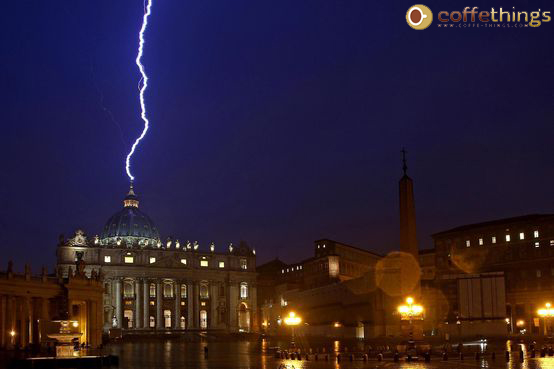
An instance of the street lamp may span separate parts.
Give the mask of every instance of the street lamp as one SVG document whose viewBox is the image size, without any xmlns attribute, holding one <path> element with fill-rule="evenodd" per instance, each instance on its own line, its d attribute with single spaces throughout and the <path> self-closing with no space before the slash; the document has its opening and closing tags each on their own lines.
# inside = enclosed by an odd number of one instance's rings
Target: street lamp
<svg viewBox="0 0 554 369">
<path fill-rule="evenodd" d="M 411 297 L 406 298 L 406 305 L 402 305 L 398 306 L 398 313 L 400 314 L 401 320 L 408 320 L 411 328 L 410 331 L 410 336 L 413 337 L 413 331 L 412 320 L 423 320 L 423 310 L 424 312 L 423 306 L 414 303 L 414 299 Z"/>
<path fill-rule="evenodd" d="M 545 322 L 545 334 L 548 335 L 550 330 L 549 324 L 550 318 L 554 316 L 554 309 L 551 308 L 551 304 L 550 303 L 546 303 L 544 308 L 538 310 L 537 312 L 540 317 L 544 318 Z"/>
<path fill-rule="evenodd" d="M 296 316 L 296 312 L 291 311 L 288 316 L 284 319 L 285 324 L 289 326 L 291 326 L 292 334 L 292 344 L 293 348 L 295 344 L 294 341 L 294 330 L 295 326 L 300 324 L 302 321 L 301 317 Z"/>
</svg>

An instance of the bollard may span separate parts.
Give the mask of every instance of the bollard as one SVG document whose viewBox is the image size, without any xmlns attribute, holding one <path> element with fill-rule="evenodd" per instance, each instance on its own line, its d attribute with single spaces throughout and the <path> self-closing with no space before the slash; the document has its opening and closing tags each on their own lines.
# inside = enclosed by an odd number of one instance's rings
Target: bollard
<svg viewBox="0 0 554 369">
<path fill-rule="evenodd" d="M 351 362 L 354 360 L 354 356 L 352 353 L 349 358 Z"/>
<path fill-rule="evenodd" d="M 464 360 L 464 356 L 463 352 L 460 352 L 459 357 L 462 362 Z"/>
<path fill-rule="evenodd" d="M 442 360 L 444 361 L 448 361 L 448 353 L 445 351 L 444 351 L 442 356 Z"/>
<path fill-rule="evenodd" d="M 383 360 L 383 355 L 384 354 L 380 353 L 377 355 L 377 359 L 379 362 Z"/>
<path fill-rule="evenodd" d="M 536 354 L 535 349 L 532 349 L 530 353 L 530 357 L 533 358 L 535 358 Z"/>
<path fill-rule="evenodd" d="M 329 356 L 327 355 L 325 355 L 325 361 L 329 361 Z"/>
<path fill-rule="evenodd" d="M 314 357 L 314 360 L 317 361 L 318 361 L 318 353 L 316 353 Z"/>
<path fill-rule="evenodd" d="M 428 351 L 424 354 L 425 362 L 430 362 L 431 360 L 431 356 L 429 351 Z"/>
<path fill-rule="evenodd" d="M 549 356 L 553 356 L 554 355 L 554 351 L 552 347 L 553 346 L 549 346 L 548 350 L 548 354 Z"/>
<path fill-rule="evenodd" d="M 542 349 L 541 347 L 540 353 L 540 357 L 543 358 L 546 356 L 546 351 L 544 347 Z"/>
<path fill-rule="evenodd" d="M 519 355 L 519 360 L 520 362 L 524 362 L 524 353 L 520 348 Z"/>
<path fill-rule="evenodd" d="M 337 361 L 340 362 L 341 358 L 340 352 L 338 355 L 337 353 Z"/>
<path fill-rule="evenodd" d="M 363 356 L 363 361 L 366 362 L 368 361 L 368 356 L 369 355 L 365 354 Z"/>
<path fill-rule="evenodd" d="M 393 358 L 394 362 L 398 362 L 399 360 L 399 354 L 400 353 L 396 352 L 395 351 L 394 356 Z"/>
<path fill-rule="evenodd" d="M 306 354 L 306 359 L 305 357 L 306 361 L 307 361 L 311 360 L 309 358 L 309 354 Z"/>
<path fill-rule="evenodd" d="M 507 362 L 510 361 L 510 352 L 508 351 L 505 352 L 505 357 Z"/>
<path fill-rule="evenodd" d="M 408 362 L 412 362 L 412 358 L 411 354 L 408 354 L 406 358 L 407 363 Z"/>
</svg>

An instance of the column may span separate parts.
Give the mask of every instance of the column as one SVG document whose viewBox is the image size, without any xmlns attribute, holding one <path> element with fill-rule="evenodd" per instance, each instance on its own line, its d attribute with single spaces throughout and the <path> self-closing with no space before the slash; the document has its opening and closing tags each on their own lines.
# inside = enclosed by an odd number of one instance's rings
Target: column
<svg viewBox="0 0 554 369">
<path fill-rule="evenodd" d="M 239 300 L 239 290 L 238 283 L 233 281 L 228 284 L 229 304 L 228 308 L 229 324 L 229 328 L 232 332 L 236 332 L 238 329 L 237 319 L 238 315 L 237 311 Z"/>
<path fill-rule="evenodd" d="M 117 322 L 117 328 L 122 328 L 123 317 L 122 306 L 122 297 L 121 293 L 122 283 L 121 279 L 116 279 L 115 282 L 115 291 L 114 295 L 115 299 L 115 315 Z"/>
<path fill-rule="evenodd" d="M 180 303 L 181 305 L 181 286 L 179 281 L 175 281 L 175 302 L 174 317 L 175 315 L 174 324 L 174 329 L 178 330 L 182 328 L 180 328 L 181 308 Z"/>
<path fill-rule="evenodd" d="M 188 290 L 187 293 L 187 329 L 194 328 L 195 328 L 194 319 L 193 303 L 194 299 L 194 293 L 193 282 L 188 280 L 187 285 Z"/>
<path fill-rule="evenodd" d="M 6 312 L 7 296 L 0 296 L 0 348 L 6 348 L 6 335 L 8 331 L 6 316 Z"/>
<path fill-rule="evenodd" d="M 27 317 L 25 308 L 26 304 L 26 298 L 24 297 L 20 297 L 19 299 L 18 297 L 19 303 L 19 339 L 19 345 L 24 348 L 27 343 L 27 336 L 29 332 L 27 330 L 27 324 L 25 324 L 27 321 Z"/>
<path fill-rule="evenodd" d="M 209 286 L 210 290 L 210 304 L 209 327 L 212 328 L 216 328 L 217 326 L 217 321 L 218 317 L 217 310 L 218 299 L 217 295 L 218 291 L 218 284 L 215 282 L 211 282 Z"/>
<path fill-rule="evenodd" d="M 150 283 L 147 279 L 143 280 L 143 328 L 149 329 L 148 328 L 150 327 L 149 322 L 149 308 L 150 294 L 149 296 L 150 290 L 149 292 Z"/>
<path fill-rule="evenodd" d="M 133 316 L 134 323 L 134 327 L 133 328 L 137 329 L 142 328 L 143 317 L 142 310 L 143 305 L 142 304 L 142 298 L 143 300 L 142 291 L 143 293 L 142 284 L 142 280 L 138 279 L 136 279 L 135 284 L 135 312 Z"/>
<path fill-rule="evenodd" d="M 156 313 L 156 329 L 161 330 L 159 329 L 164 329 L 163 321 L 162 302 L 162 284 L 160 280 L 156 280 Z"/>
<path fill-rule="evenodd" d="M 193 284 L 194 289 L 193 296 L 193 317 L 194 327 L 196 328 L 200 328 L 200 318 L 199 311 L 200 313 L 199 304 L 199 285 L 198 281 L 194 281 L 194 286 Z"/>
</svg>

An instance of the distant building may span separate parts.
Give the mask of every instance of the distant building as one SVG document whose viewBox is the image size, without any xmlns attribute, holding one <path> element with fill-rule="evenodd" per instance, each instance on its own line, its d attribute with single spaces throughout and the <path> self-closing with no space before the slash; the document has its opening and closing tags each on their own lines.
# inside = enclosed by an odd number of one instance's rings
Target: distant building
<svg viewBox="0 0 554 369">
<path fill-rule="evenodd" d="M 76 261 L 85 260 L 87 273 L 103 271 L 105 290 L 103 308 L 103 321 L 104 329 L 118 328 L 124 331 L 142 332 L 198 330 L 221 330 L 233 332 L 248 332 L 256 330 L 256 253 L 243 242 L 238 245 L 231 244 L 217 251 L 214 244 L 200 248 L 197 242 L 182 242 L 177 239 L 161 240 L 158 229 L 150 218 L 139 209 L 139 201 L 132 187 L 123 202 L 125 207 L 108 219 L 100 236 L 87 237 L 83 231 L 77 231 L 70 240 L 61 239 L 57 251 L 57 269 L 62 276 L 69 275 Z"/>
<path fill-rule="evenodd" d="M 432 235 L 435 246 L 436 270 L 438 277 L 444 280 L 448 276 L 462 275 L 460 276 L 477 275 L 495 276 L 499 279 L 490 287 L 483 285 L 483 291 L 487 292 L 490 288 L 505 289 L 505 305 L 496 307 L 492 310 L 483 311 L 483 319 L 500 321 L 504 325 L 504 332 L 544 335 L 547 331 L 545 321 L 538 316 L 537 311 L 549 302 L 554 303 L 553 289 L 554 285 L 554 214 L 534 214 L 461 226 Z M 460 321 L 469 323 L 477 320 L 471 314 L 477 313 L 451 294 L 446 293 L 451 317 L 456 318 Z"/>
<path fill-rule="evenodd" d="M 61 320 L 74 320 L 73 331 L 80 333 L 79 339 L 81 343 L 89 343 L 93 348 L 101 344 L 102 334 L 102 301 L 103 287 L 99 276 L 94 273 L 88 278 L 82 268 L 64 278 L 48 275 L 44 268 L 41 275 L 32 275 L 30 269 L 27 265 L 23 274 L 14 273 L 11 261 L 6 272 L 0 272 L 0 347 L 7 350 L 17 346 L 21 348 L 31 345 L 38 345 L 53 340 L 48 338 L 46 334 L 59 333 L 59 324 L 52 321 Z"/>
<path fill-rule="evenodd" d="M 258 278 L 260 317 L 262 330 L 270 334 L 282 333 L 286 328 L 282 320 L 290 309 L 299 311 L 308 325 L 303 327 L 304 334 L 353 337 L 375 336 L 385 332 L 385 323 L 391 319 L 386 319 L 384 305 L 389 299 L 377 289 L 375 280 L 367 279 L 382 256 L 366 250 L 328 239 L 321 239 L 314 242 L 314 257 L 295 264 L 286 264 L 279 260 L 274 260 L 258 267 Z"/>
</svg>

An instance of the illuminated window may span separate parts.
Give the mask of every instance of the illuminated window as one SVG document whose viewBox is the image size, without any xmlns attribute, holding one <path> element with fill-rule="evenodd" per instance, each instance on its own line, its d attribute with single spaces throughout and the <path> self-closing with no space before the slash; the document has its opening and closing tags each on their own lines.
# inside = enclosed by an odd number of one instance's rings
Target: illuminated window
<svg viewBox="0 0 554 369">
<path fill-rule="evenodd" d="M 208 260 L 201 260 L 200 262 L 200 266 L 203 267 L 208 267 L 209 265 Z"/>
<path fill-rule="evenodd" d="M 496 237 L 494 236 L 493 235 L 491 241 L 494 245 L 496 242 Z"/>
<path fill-rule="evenodd" d="M 471 245 L 470 240 L 466 240 L 466 247 L 470 247 Z"/>
<path fill-rule="evenodd" d="M 223 261 L 219 261 L 219 268 L 224 268 L 225 266 L 225 262 Z"/>
<path fill-rule="evenodd" d="M 152 282 L 149 286 L 149 296 L 152 297 L 156 297 L 156 285 L 153 283 Z"/>
<path fill-rule="evenodd" d="M 550 246 L 554 246 L 554 240 L 550 240 Z"/>
<path fill-rule="evenodd" d="M 520 232 L 519 234 L 519 238 L 520 240 L 524 240 L 525 238 L 525 236 L 523 232 Z"/>
<path fill-rule="evenodd" d="M 202 301 L 204 302 L 201 302 L 201 306 L 206 306 L 206 302 Z"/>
<path fill-rule="evenodd" d="M 182 283 L 181 288 L 180 294 L 181 298 L 186 299 L 187 297 L 187 285 Z"/>
<path fill-rule="evenodd" d="M 155 306 L 155 301 L 151 301 L 149 302 L 150 306 Z"/>
<path fill-rule="evenodd" d="M 479 245 L 483 245 L 484 241 L 483 243 L 483 238 L 479 238 Z"/>
<path fill-rule="evenodd" d="M 180 306 L 185 306 L 185 302 L 183 301 L 182 300 L 180 304 L 182 305 Z"/>
<path fill-rule="evenodd" d="M 326 248 L 326 246 L 327 245 L 323 244 L 323 248 Z"/>
<path fill-rule="evenodd" d="M 104 262 L 107 263 L 111 263 L 111 256 L 104 256 Z"/>
<path fill-rule="evenodd" d="M 539 236 L 539 232 L 540 231 L 536 230 L 534 232 L 534 238 L 538 238 Z"/>
<path fill-rule="evenodd" d="M 204 283 L 200 285 L 200 298 L 206 299 L 209 298 L 209 294 L 208 285 Z"/>
<path fill-rule="evenodd" d="M 132 256 L 125 256 L 124 259 L 124 263 L 130 263 L 128 264 L 134 263 L 134 257 Z"/>
<path fill-rule="evenodd" d="M 283 270 L 282 268 L 282 274 L 286 273 L 285 272 L 284 268 Z"/>
<path fill-rule="evenodd" d="M 133 282 L 131 281 L 125 281 L 124 284 L 123 288 L 124 290 L 124 297 L 126 298 L 130 298 L 134 297 L 134 293 Z"/>
<path fill-rule="evenodd" d="M 172 283 L 168 282 L 164 282 L 163 290 L 163 294 L 165 298 L 173 298 L 173 287 Z"/>
<path fill-rule="evenodd" d="M 247 260 L 245 259 L 240 259 L 240 268 L 244 270 L 248 269 L 247 268 Z"/>
<path fill-rule="evenodd" d="M 248 286 L 246 282 L 242 282 L 240 285 L 240 297 L 241 299 L 245 299 L 248 298 Z"/>
<path fill-rule="evenodd" d="M 540 243 L 539 242 L 535 242 L 534 244 L 536 248 L 540 247 Z"/>
<path fill-rule="evenodd" d="M 154 316 L 150 316 L 149 319 L 149 324 L 150 328 L 155 328 L 155 320 Z"/>
<path fill-rule="evenodd" d="M 508 234 L 506 234 L 505 238 L 506 242 L 510 242 L 511 240 L 511 236 Z"/>
<path fill-rule="evenodd" d="M 156 258 L 154 257 L 150 257 L 149 260 L 150 265 L 151 264 L 156 262 Z"/>
<path fill-rule="evenodd" d="M 182 259 L 180 260 L 182 264 L 187 265 L 187 259 Z"/>
</svg>

